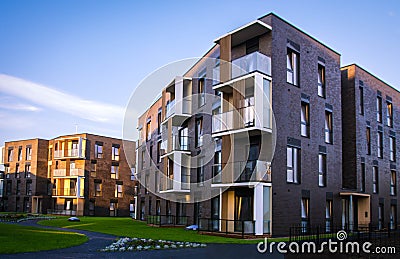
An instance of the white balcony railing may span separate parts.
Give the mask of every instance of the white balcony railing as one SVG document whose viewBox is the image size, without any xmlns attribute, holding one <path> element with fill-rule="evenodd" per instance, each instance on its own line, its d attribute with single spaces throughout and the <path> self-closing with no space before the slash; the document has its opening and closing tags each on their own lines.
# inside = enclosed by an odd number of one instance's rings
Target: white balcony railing
<svg viewBox="0 0 400 259">
<path fill-rule="evenodd" d="M 259 52 L 254 52 L 252 53 L 247 55 L 239 58 L 232 61 L 232 78 L 236 78 L 256 71 L 263 73 L 270 76 L 271 74 L 271 58 Z"/>
<path fill-rule="evenodd" d="M 82 169 L 73 168 L 75 169 L 70 169 L 70 176 L 84 176 L 84 170 Z"/>
<path fill-rule="evenodd" d="M 166 118 L 168 118 L 174 115 L 180 115 L 185 116 L 190 115 L 191 109 L 191 101 L 189 97 L 186 97 L 179 101 L 173 100 L 166 105 Z"/>
<path fill-rule="evenodd" d="M 55 169 L 53 173 L 53 176 L 57 177 L 61 177 L 66 176 L 66 169 Z"/>
<path fill-rule="evenodd" d="M 219 114 L 213 115 L 212 120 L 212 133 L 216 133 L 220 132 L 233 130 L 240 129 L 253 126 L 255 125 L 255 113 L 254 106 L 250 106 L 235 110 L 234 110 Z"/>
<path fill-rule="evenodd" d="M 77 149 L 69 149 L 68 152 L 68 156 L 71 157 L 78 157 L 79 153 L 79 150 Z"/>
</svg>

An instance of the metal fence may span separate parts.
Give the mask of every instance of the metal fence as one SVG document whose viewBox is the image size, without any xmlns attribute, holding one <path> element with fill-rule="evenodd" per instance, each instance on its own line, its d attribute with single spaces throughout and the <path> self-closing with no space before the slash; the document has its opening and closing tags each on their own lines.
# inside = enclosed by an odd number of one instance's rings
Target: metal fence
<svg viewBox="0 0 400 259">
<path fill-rule="evenodd" d="M 374 244 L 392 244 L 392 243 L 400 240 L 400 226 L 394 226 L 390 224 L 385 227 L 369 224 L 367 225 L 361 225 L 329 226 L 300 226 L 302 225 L 290 227 L 289 238 L 289 242 L 301 242 L 312 241 L 318 244 L 329 239 L 334 239 L 350 241 L 359 241 L 364 242 L 368 241 Z M 345 236 L 339 237 L 340 233 Z"/>
<path fill-rule="evenodd" d="M 149 224 L 159 226 L 187 226 L 188 224 L 188 216 L 184 216 L 164 215 L 157 215 L 151 216 L 153 215 L 148 215 L 146 219 L 147 224 Z"/>
<path fill-rule="evenodd" d="M 255 235 L 255 221 L 251 220 L 238 220 L 224 219 L 202 218 L 198 218 L 199 226 L 198 231 L 211 232 L 216 232 L 228 235 L 229 234 L 241 235 L 243 239 L 245 235 Z"/>
</svg>

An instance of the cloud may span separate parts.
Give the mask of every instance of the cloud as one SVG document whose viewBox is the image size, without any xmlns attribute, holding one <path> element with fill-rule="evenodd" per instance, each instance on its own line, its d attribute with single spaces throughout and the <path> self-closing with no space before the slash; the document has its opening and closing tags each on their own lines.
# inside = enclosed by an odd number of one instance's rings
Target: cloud
<svg viewBox="0 0 400 259">
<path fill-rule="evenodd" d="M 29 101 L 37 105 L 42 106 L 66 113 L 85 119 L 96 122 L 109 123 L 121 123 L 124 115 L 124 108 L 116 105 L 108 104 L 85 99 L 74 95 L 56 90 L 46 86 L 29 81 L 0 73 L 0 91 Z M 31 111 L 37 111 L 38 108 L 34 106 L 24 105 L 17 106 L 13 109 L 27 109 Z"/>
<path fill-rule="evenodd" d="M 18 101 L 13 99 L 9 97 L 0 97 L 0 109 L 14 110 L 19 111 L 25 111 L 36 112 L 41 111 L 41 108 L 31 105 L 22 103 L 18 103 Z"/>
</svg>

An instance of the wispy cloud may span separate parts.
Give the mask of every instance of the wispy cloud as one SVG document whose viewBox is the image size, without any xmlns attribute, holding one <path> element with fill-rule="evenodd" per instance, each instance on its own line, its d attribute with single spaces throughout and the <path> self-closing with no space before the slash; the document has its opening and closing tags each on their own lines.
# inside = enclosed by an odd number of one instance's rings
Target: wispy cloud
<svg viewBox="0 0 400 259">
<path fill-rule="evenodd" d="M 0 74 L 0 92 L 6 93 L 10 95 L 25 99 L 37 105 L 49 108 L 63 112 L 82 118 L 96 122 L 109 123 L 121 123 L 124 115 L 124 108 L 116 105 L 108 104 L 89 100 L 67 93 L 36 83 L 4 74 Z M 13 107 L 16 109 L 27 109 L 33 111 L 37 111 L 38 107 L 27 105 L 18 105 Z"/>
<path fill-rule="evenodd" d="M 7 97 L 0 97 L 0 109 L 14 110 L 19 111 L 24 111 L 37 112 L 41 110 L 42 109 L 36 106 L 24 103 L 21 103 L 20 101 L 13 98 Z"/>
</svg>

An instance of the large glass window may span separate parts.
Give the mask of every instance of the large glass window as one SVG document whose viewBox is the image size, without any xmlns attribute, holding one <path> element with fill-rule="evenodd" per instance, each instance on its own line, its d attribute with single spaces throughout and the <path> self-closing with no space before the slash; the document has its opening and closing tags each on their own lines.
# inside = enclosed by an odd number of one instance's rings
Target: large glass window
<svg viewBox="0 0 400 259">
<path fill-rule="evenodd" d="M 295 147 L 289 146 L 287 148 L 287 182 L 290 183 L 300 183 L 300 149 Z"/>
<path fill-rule="evenodd" d="M 290 48 L 287 48 L 287 82 L 294 85 L 298 86 L 299 84 L 299 54 Z"/>
<path fill-rule="evenodd" d="M 372 176 L 372 187 L 373 193 L 378 193 L 379 191 L 379 174 L 378 167 L 376 166 L 373 167 Z"/>
<path fill-rule="evenodd" d="M 325 218 L 326 226 L 326 232 L 328 233 L 332 231 L 332 200 L 326 200 Z"/>
<path fill-rule="evenodd" d="M 379 95 L 376 100 L 376 106 L 377 116 L 377 120 L 378 122 L 382 122 L 382 99 Z"/>
<path fill-rule="evenodd" d="M 301 135 L 305 137 L 309 137 L 310 135 L 310 114 L 309 107 L 310 107 L 309 103 L 305 102 L 301 102 Z"/>
<path fill-rule="evenodd" d="M 377 154 L 378 158 L 383 158 L 383 132 L 379 131 L 377 133 Z"/>
<path fill-rule="evenodd" d="M 320 188 L 321 187 L 325 187 L 327 182 L 327 174 L 326 176 L 327 169 L 327 165 L 326 154 L 319 154 L 319 180 L 318 180 Z"/>
<path fill-rule="evenodd" d="M 103 158 L 103 143 L 97 142 L 95 145 L 95 158 Z"/>
<path fill-rule="evenodd" d="M 199 147 L 203 145 L 203 133 L 204 135 L 203 128 L 203 117 L 196 119 L 196 126 L 195 130 L 196 138 L 196 147 Z"/>
<path fill-rule="evenodd" d="M 392 127 L 393 127 L 393 106 L 391 102 L 387 102 L 386 105 L 386 112 L 387 126 Z"/>
<path fill-rule="evenodd" d="M 26 149 L 26 160 L 31 160 L 32 154 L 32 147 L 31 146 L 27 146 Z"/>
<path fill-rule="evenodd" d="M 302 230 L 303 232 L 307 232 L 309 225 L 309 212 L 310 214 L 309 207 L 309 198 L 302 198 L 301 201 L 301 220 Z"/>
<path fill-rule="evenodd" d="M 367 127 L 366 130 L 366 142 L 367 148 L 366 146 L 367 155 L 370 155 L 371 153 L 371 131 L 370 127 Z"/>
<path fill-rule="evenodd" d="M 319 64 L 318 65 L 318 95 L 321 97 L 325 97 L 326 93 L 325 78 L 325 67 L 323 65 Z"/>
<path fill-rule="evenodd" d="M 333 125 L 332 116 L 332 112 L 326 110 L 325 113 L 325 142 L 331 144 L 333 143 Z"/>
<path fill-rule="evenodd" d="M 393 171 L 392 169 L 391 173 L 390 184 L 390 195 L 395 196 L 397 193 L 397 184 L 396 171 Z"/>
<path fill-rule="evenodd" d="M 391 137 L 393 136 L 389 137 L 389 144 L 390 158 L 389 156 L 390 160 L 391 161 L 396 161 L 396 141 L 395 137 Z"/>
<path fill-rule="evenodd" d="M 112 147 L 112 160 L 117 161 L 119 161 L 120 153 L 119 155 L 120 151 L 120 146 L 115 144 L 113 144 Z"/>
</svg>

